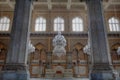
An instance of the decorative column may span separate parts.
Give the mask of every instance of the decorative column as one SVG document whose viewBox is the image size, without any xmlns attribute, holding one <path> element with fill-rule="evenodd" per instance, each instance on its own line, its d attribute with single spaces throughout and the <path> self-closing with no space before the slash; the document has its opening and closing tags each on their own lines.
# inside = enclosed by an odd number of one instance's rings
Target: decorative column
<svg viewBox="0 0 120 80">
<path fill-rule="evenodd" d="M 92 70 L 90 75 L 91 79 L 89 80 L 113 80 L 113 79 L 112 75 L 113 76 L 111 63 L 109 51 L 107 50 L 109 50 L 108 47 L 106 28 L 104 22 L 104 20 L 102 8 L 102 0 L 86 0 L 87 5 L 88 9 L 89 21 L 89 25 L 90 41 L 91 50 L 92 60 Z"/>
<path fill-rule="evenodd" d="M 51 69 L 52 65 L 52 52 L 47 52 L 46 57 L 47 57 L 46 60 L 47 58 L 46 65 L 47 69 Z"/>
<path fill-rule="evenodd" d="M 32 12 L 31 7 L 31 5 L 32 1 L 30 0 L 16 0 L 15 10 L 14 13 L 14 17 L 12 26 L 11 37 L 11 41 L 10 46 L 8 51 L 6 64 L 3 69 L 3 70 L 0 74 L 0 80 L 29 80 L 29 73 L 27 67 L 27 56 L 28 50 L 29 34 L 30 24 L 31 10 Z"/>
<path fill-rule="evenodd" d="M 66 54 L 67 64 L 67 69 L 72 69 L 72 54 L 73 53 L 69 52 Z"/>
</svg>

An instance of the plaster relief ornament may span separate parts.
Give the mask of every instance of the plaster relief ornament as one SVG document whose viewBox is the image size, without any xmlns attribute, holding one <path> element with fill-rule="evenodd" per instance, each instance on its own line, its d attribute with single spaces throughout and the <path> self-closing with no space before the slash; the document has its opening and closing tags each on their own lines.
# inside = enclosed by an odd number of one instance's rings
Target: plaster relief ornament
<svg viewBox="0 0 120 80">
<path fill-rule="evenodd" d="M 29 39 L 28 48 L 28 53 L 34 52 L 35 50 L 35 48 L 32 44 L 30 40 Z"/>
<path fill-rule="evenodd" d="M 87 54 L 87 55 L 91 55 L 91 48 L 90 43 L 89 32 L 88 33 L 88 41 L 87 45 L 83 48 L 83 52 Z"/>
<path fill-rule="evenodd" d="M 118 55 L 120 55 L 120 47 L 118 47 L 117 52 Z"/>
</svg>

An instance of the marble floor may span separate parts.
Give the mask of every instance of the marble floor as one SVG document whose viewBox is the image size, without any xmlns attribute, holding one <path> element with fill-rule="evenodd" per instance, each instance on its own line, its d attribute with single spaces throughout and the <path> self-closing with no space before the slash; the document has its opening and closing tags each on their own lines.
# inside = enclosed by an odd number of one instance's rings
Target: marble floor
<svg viewBox="0 0 120 80">
<path fill-rule="evenodd" d="M 55 79 L 46 79 L 34 78 L 29 79 L 32 80 L 90 80 L 87 78 L 67 78 Z"/>
</svg>

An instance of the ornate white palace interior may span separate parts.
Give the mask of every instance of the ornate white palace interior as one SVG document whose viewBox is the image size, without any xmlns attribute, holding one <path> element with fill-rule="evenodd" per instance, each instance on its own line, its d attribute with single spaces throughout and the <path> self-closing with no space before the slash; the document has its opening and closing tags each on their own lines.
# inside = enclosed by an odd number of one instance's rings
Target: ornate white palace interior
<svg viewBox="0 0 120 80">
<path fill-rule="evenodd" d="M 44 79 L 49 80 L 120 80 L 120 0 L 15 0 L 0 0 L 0 80 L 40 80 Z"/>
</svg>

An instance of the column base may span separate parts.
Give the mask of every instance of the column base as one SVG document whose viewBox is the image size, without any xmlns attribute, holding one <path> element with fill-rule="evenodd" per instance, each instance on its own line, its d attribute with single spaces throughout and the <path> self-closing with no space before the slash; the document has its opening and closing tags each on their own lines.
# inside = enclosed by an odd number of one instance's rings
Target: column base
<svg viewBox="0 0 120 80">
<path fill-rule="evenodd" d="M 25 66 L 20 66 L 22 65 L 18 66 L 20 65 L 8 65 L 4 67 L 3 71 L 0 72 L 0 80 L 29 80 L 30 79 L 29 72 L 26 68 Z"/>
<path fill-rule="evenodd" d="M 116 80 L 114 78 L 114 74 L 113 74 L 111 66 L 107 65 L 94 65 L 93 69 L 90 74 L 90 80 Z"/>
<path fill-rule="evenodd" d="M 90 80 L 116 80 L 113 78 L 113 74 L 109 72 L 95 72 L 97 73 L 92 73 L 90 74 L 91 76 Z"/>
</svg>

